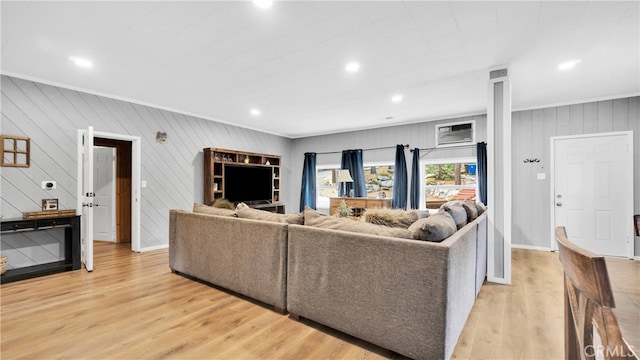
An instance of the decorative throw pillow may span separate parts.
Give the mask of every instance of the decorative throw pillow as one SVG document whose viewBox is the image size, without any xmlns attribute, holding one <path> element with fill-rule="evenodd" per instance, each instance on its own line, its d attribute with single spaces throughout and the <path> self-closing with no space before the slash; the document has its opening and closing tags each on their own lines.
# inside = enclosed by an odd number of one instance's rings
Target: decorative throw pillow
<svg viewBox="0 0 640 360">
<path fill-rule="evenodd" d="M 467 213 L 467 222 L 471 222 L 475 220 L 476 219 L 478 215 L 478 211 L 475 202 L 472 200 L 463 200 L 465 201 L 461 201 L 461 203 Z"/>
<path fill-rule="evenodd" d="M 459 229 L 466 225 L 467 221 L 467 212 L 461 204 L 457 202 L 447 202 L 441 206 L 441 210 L 448 212 L 453 218 L 455 222 L 458 230 Z"/>
<path fill-rule="evenodd" d="M 325 215 L 307 207 L 304 211 L 304 221 L 305 225 L 329 229 L 376 235 L 394 237 L 408 239 L 412 239 L 411 233 L 408 229 L 396 228 L 359 221 L 353 221 L 346 218 L 338 218 Z"/>
<path fill-rule="evenodd" d="M 222 198 L 215 200 L 215 201 L 213 205 L 214 207 L 219 208 L 224 208 L 228 209 L 235 210 L 236 206 L 231 202 L 226 199 Z"/>
<path fill-rule="evenodd" d="M 250 208 L 249 206 L 244 203 L 239 203 L 236 210 L 238 217 L 242 218 L 258 220 L 281 223 L 298 224 L 302 225 L 304 219 L 301 213 L 295 214 L 282 214 L 270 212 L 268 211 Z"/>
<path fill-rule="evenodd" d="M 211 215 L 226 216 L 237 217 L 236 211 L 228 209 L 222 208 L 218 208 L 198 203 L 194 203 L 193 210 L 194 213 L 210 214 Z"/>
<path fill-rule="evenodd" d="M 419 220 L 412 224 L 409 228 L 413 239 L 434 242 L 440 242 L 452 235 L 456 232 L 456 225 L 452 216 L 448 213 L 444 211 Z"/>
<path fill-rule="evenodd" d="M 478 211 L 478 216 L 479 216 L 486 211 L 486 207 L 482 202 L 478 202 L 475 204 Z"/>
<path fill-rule="evenodd" d="M 408 228 L 413 223 L 419 219 L 418 211 L 406 211 L 399 209 L 376 208 L 374 209 L 367 209 L 362 217 L 362 221 L 369 223 L 400 228 Z"/>
</svg>

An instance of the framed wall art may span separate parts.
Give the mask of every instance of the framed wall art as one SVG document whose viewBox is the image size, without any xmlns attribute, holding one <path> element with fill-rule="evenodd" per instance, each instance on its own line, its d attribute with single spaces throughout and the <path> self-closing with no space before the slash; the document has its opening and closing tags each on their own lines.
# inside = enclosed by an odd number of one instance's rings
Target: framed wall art
<svg viewBox="0 0 640 360">
<path fill-rule="evenodd" d="M 0 151 L 2 156 L 0 165 L 4 167 L 30 167 L 30 140 L 28 137 L 8 135 L 0 135 Z"/>
</svg>

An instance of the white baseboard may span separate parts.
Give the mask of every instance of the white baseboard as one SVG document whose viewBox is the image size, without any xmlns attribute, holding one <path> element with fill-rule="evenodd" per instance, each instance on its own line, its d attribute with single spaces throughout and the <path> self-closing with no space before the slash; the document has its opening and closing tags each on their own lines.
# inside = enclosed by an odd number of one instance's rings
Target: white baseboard
<svg viewBox="0 0 640 360">
<path fill-rule="evenodd" d="M 512 242 L 511 247 L 514 248 L 530 250 L 543 251 L 549 252 L 554 251 L 548 247 L 537 246 L 518 244 L 513 244 Z"/>
<path fill-rule="evenodd" d="M 165 249 L 169 247 L 169 245 L 168 244 L 165 244 L 161 245 L 154 246 L 142 248 L 141 247 L 140 252 L 152 251 L 154 250 Z"/>
</svg>

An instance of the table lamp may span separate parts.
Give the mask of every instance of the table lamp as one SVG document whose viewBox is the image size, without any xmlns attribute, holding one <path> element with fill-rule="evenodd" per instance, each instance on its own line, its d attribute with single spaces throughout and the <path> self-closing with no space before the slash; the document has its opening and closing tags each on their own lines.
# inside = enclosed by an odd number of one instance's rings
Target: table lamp
<svg viewBox="0 0 640 360">
<path fill-rule="evenodd" d="M 343 197 L 347 197 L 346 190 L 346 183 L 349 182 L 353 182 L 353 180 L 348 169 L 339 169 L 338 172 L 337 181 L 342 183 L 343 189 Z"/>
</svg>

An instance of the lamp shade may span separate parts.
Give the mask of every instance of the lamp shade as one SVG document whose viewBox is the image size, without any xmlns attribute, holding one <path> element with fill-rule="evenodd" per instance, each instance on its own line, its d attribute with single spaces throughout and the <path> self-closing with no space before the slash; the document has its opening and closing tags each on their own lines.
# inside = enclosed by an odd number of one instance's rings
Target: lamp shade
<svg viewBox="0 0 640 360">
<path fill-rule="evenodd" d="M 338 174 L 337 179 L 338 182 L 353 182 L 353 180 L 348 169 L 340 169 L 342 170 L 338 170 Z"/>
</svg>

